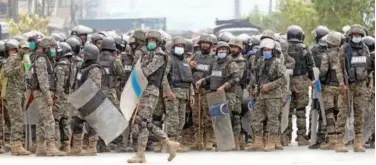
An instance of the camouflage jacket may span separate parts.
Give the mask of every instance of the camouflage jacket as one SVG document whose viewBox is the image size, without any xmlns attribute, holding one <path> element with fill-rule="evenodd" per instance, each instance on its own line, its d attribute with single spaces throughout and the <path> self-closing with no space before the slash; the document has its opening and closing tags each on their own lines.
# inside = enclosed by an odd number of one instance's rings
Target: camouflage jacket
<svg viewBox="0 0 376 165">
<path fill-rule="evenodd" d="M 5 97 L 10 98 L 18 96 L 18 97 L 22 97 L 26 89 L 25 78 L 25 71 L 24 67 L 22 63 L 23 59 L 17 54 L 12 54 L 14 55 L 10 55 L 6 63 L 5 67 L 4 76 L 8 79 L 7 82 L 7 93 Z"/>
</svg>

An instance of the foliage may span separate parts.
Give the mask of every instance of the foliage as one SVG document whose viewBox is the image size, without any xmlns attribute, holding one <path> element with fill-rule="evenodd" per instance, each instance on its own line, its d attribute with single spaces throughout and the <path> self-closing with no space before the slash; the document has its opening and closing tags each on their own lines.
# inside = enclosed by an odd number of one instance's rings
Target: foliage
<svg viewBox="0 0 376 165">
<path fill-rule="evenodd" d="M 10 35 L 14 36 L 15 35 L 19 35 L 29 31 L 36 30 L 41 32 L 45 34 L 47 34 L 48 30 L 47 29 L 49 21 L 47 19 L 40 17 L 37 15 L 31 15 L 23 14 L 19 14 L 17 20 L 14 20 L 12 19 L 9 21 Z"/>
<path fill-rule="evenodd" d="M 250 22 L 263 28 L 264 29 L 270 29 L 280 33 L 286 33 L 288 26 L 295 24 L 301 26 L 305 32 L 306 38 L 306 42 L 313 43 L 313 33 L 310 33 L 319 25 L 324 25 L 331 29 L 340 31 L 344 25 L 360 24 L 370 29 L 374 29 L 375 18 L 374 14 L 375 10 L 374 6 L 375 4 L 374 0 L 314 0 L 310 3 L 306 3 L 301 0 L 280 0 L 276 11 L 269 14 L 262 14 L 256 5 L 249 15 Z"/>
</svg>

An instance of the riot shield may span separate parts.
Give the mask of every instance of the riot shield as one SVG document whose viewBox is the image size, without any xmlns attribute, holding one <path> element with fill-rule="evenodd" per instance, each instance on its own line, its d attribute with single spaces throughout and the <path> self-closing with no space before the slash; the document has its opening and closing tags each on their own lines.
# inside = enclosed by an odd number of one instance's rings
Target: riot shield
<svg viewBox="0 0 376 165">
<path fill-rule="evenodd" d="M 322 88 L 319 76 L 320 76 L 320 72 L 318 68 L 314 67 L 313 70 L 314 75 L 315 79 L 315 85 L 313 89 L 312 90 L 312 99 L 311 118 L 311 128 L 310 133 L 311 137 L 311 141 L 316 141 L 317 135 L 318 123 L 319 111 L 322 118 L 323 125 L 326 126 L 326 120 L 325 109 L 322 94 Z"/>
<path fill-rule="evenodd" d="M 242 128 L 250 135 L 252 135 L 252 130 L 251 126 L 252 118 L 252 112 L 254 109 L 255 99 L 254 99 L 250 96 L 249 96 L 243 101 L 242 106 L 243 107 L 247 109 L 246 113 L 244 115 L 241 120 Z"/>
<path fill-rule="evenodd" d="M 365 144 L 368 140 L 372 134 L 375 126 L 375 111 L 374 106 L 375 104 L 371 102 L 369 102 L 369 106 L 368 104 L 366 111 L 364 113 L 364 122 L 363 129 L 362 144 Z"/>
<path fill-rule="evenodd" d="M 96 132 L 103 140 L 107 144 L 108 144 L 120 135 L 125 130 L 129 123 L 123 116 L 121 113 L 112 103 L 102 92 L 91 79 L 87 79 L 83 85 L 77 90 L 69 96 L 69 100 L 72 105 L 79 111 L 83 118 Z"/>
<path fill-rule="evenodd" d="M 286 87 L 288 90 L 288 94 L 286 98 L 286 103 L 282 108 L 281 121 L 281 133 L 282 133 L 287 129 L 288 125 L 288 121 L 289 111 L 291 99 L 290 82 L 290 75 L 292 74 L 292 70 L 291 69 L 287 69 L 285 73 L 286 81 L 287 79 Z"/>
<path fill-rule="evenodd" d="M 224 92 L 219 96 L 218 96 L 216 92 L 212 92 L 212 93 L 207 94 L 207 98 L 209 109 L 209 114 L 211 118 L 212 122 L 213 129 L 215 134 L 216 143 L 218 151 L 227 151 L 232 150 L 235 146 L 233 131 L 231 123 L 230 111 L 228 106 L 228 102 L 226 100 L 226 96 Z"/>
</svg>

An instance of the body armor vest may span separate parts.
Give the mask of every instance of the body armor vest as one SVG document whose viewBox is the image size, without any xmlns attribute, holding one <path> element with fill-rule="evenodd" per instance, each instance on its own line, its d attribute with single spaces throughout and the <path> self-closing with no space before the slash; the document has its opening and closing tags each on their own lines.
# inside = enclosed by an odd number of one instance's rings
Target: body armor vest
<svg viewBox="0 0 376 165">
<path fill-rule="evenodd" d="M 170 83 L 173 88 L 190 88 L 191 85 L 193 81 L 193 78 L 190 66 L 189 65 L 185 59 L 180 59 L 174 55 L 172 55 L 173 65 L 172 70 L 172 74 Z"/>
<path fill-rule="evenodd" d="M 229 76 L 230 76 L 228 73 L 227 66 L 230 62 L 229 59 L 225 59 L 227 60 L 223 62 L 215 62 L 211 70 L 210 83 L 210 90 L 214 91 L 216 90 L 229 80 Z"/>
<path fill-rule="evenodd" d="M 196 54 L 196 56 L 194 58 L 195 61 L 197 61 L 197 67 L 192 70 L 193 72 L 193 77 L 194 83 L 195 83 L 202 78 L 209 74 L 210 70 L 210 65 L 214 63 L 215 63 L 215 58 L 213 56 L 209 55 L 203 55 L 200 53 L 198 54 Z"/>
<path fill-rule="evenodd" d="M 76 86 L 75 88 L 76 90 L 80 88 L 83 83 L 87 80 L 89 72 L 92 68 L 97 67 L 102 69 L 100 65 L 98 64 L 92 64 L 88 66 L 88 67 L 80 69 L 77 73 L 76 77 L 75 81 L 76 79 Z"/>
<path fill-rule="evenodd" d="M 151 75 L 147 77 L 148 81 L 148 85 L 152 84 L 159 88 L 161 88 L 162 80 L 165 72 L 167 61 L 167 57 L 166 55 L 161 53 L 162 52 L 155 52 L 155 55 L 158 56 L 163 56 L 165 64 L 161 67 L 156 70 L 158 71 L 156 71 Z"/>
<path fill-rule="evenodd" d="M 293 71 L 293 76 L 299 76 L 306 75 L 308 71 L 308 68 L 306 58 L 305 56 L 307 55 L 306 51 L 303 49 L 305 49 L 301 43 L 289 43 L 288 51 L 288 55 L 294 59 L 296 63 L 295 62 L 295 67 Z"/>
<path fill-rule="evenodd" d="M 38 78 L 37 76 L 35 63 L 38 59 L 39 58 L 44 58 L 46 59 L 47 67 L 48 78 L 50 91 L 56 91 L 56 78 L 54 73 L 54 69 L 52 64 L 49 58 L 44 54 L 37 54 L 33 59 L 32 64 L 31 71 L 30 69 L 31 75 L 31 77 L 27 77 L 27 83 L 28 89 L 35 89 L 40 90 L 40 88 Z"/>
<path fill-rule="evenodd" d="M 105 73 L 102 79 L 102 89 L 108 89 L 115 88 L 117 83 L 117 80 L 115 72 L 114 61 L 115 63 L 115 58 L 111 53 L 107 51 L 103 51 L 100 55 L 99 58 L 99 65 L 104 69 Z"/>
<path fill-rule="evenodd" d="M 350 44 L 349 43 L 346 47 L 346 61 L 346 68 L 348 75 L 349 80 L 348 78 L 349 83 L 353 83 L 360 82 L 367 80 L 368 76 L 367 69 L 367 59 L 368 61 L 366 54 L 365 46 L 363 46 L 363 49 L 358 49 L 352 48 Z"/>
<path fill-rule="evenodd" d="M 70 62 L 67 60 L 61 60 L 63 61 L 59 61 L 56 65 L 56 67 L 59 66 L 65 66 L 69 68 L 68 78 L 64 84 L 64 92 L 67 94 L 69 94 L 74 84 L 75 78 L 77 71 L 76 66 L 75 66 Z M 55 76 L 56 78 L 56 74 L 55 72 Z"/>
</svg>

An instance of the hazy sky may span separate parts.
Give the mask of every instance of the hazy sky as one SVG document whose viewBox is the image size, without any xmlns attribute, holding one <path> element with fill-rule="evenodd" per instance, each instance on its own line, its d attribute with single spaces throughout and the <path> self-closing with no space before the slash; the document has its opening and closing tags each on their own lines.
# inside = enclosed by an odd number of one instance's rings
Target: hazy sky
<svg viewBox="0 0 376 165">
<path fill-rule="evenodd" d="M 172 30 L 195 30 L 205 28 L 210 28 L 215 26 L 215 18 L 224 19 L 230 19 L 234 18 L 234 4 L 235 0 L 101 0 L 99 15 L 108 15 L 110 12 L 112 17 L 125 18 L 161 17 L 167 17 L 167 29 Z M 253 8 L 256 3 L 262 12 L 267 12 L 268 10 L 269 0 L 241 0 L 241 16 L 247 15 Z"/>
</svg>

